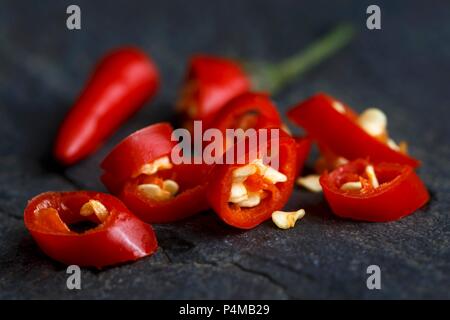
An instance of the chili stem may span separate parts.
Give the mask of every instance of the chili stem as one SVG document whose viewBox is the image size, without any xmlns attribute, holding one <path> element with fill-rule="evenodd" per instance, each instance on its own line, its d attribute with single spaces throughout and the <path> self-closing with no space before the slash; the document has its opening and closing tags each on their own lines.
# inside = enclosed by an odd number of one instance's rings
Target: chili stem
<svg viewBox="0 0 450 320">
<path fill-rule="evenodd" d="M 250 73 L 252 76 L 252 83 L 255 90 L 270 92 L 272 95 L 277 93 L 294 79 L 300 77 L 309 70 L 334 54 L 350 42 L 354 35 L 354 28 L 348 24 L 343 24 L 337 26 L 329 33 L 320 39 L 314 42 L 301 52 L 278 63 L 269 65 L 265 63 L 253 65 L 249 65 Z"/>
</svg>

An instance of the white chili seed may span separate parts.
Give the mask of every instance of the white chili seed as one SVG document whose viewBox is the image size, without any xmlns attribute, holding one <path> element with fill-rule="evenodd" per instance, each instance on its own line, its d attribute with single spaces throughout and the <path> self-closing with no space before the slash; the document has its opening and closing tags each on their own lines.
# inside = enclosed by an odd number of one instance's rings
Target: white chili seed
<svg viewBox="0 0 450 320">
<path fill-rule="evenodd" d="M 80 209 L 80 215 L 85 216 L 89 216 L 93 214 L 95 214 L 97 217 L 101 222 L 105 221 L 109 214 L 108 210 L 107 209 L 100 201 L 94 200 L 90 200 L 84 204 Z"/>
<path fill-rule="evenodd" d="M 353 182 L 348 182 L 341 185 L 340 189 L 344 191 L 349 191 L 358 190 L 362 189 L 362 185 L 360 181 L 357 181 Z"/>
<path fill-rule="evenodd" d="M 367 165 L 365 169 L 365 172 L 372 186 L 372 187 L 377 188 L 379 187 L 379 183 L 373 166 L 371 165 Z"/>
<path fill-rule="evenodd" d="M 297 184 L 312 192 L 322 192 L 322 188 L 319 181 L 320 175 L 317 175 L 314 174 L 306 176 L 297 178 Z"/>
<path fill-rule="evenodd" d="M 278 228 L 284 229 L 288 229 L 294 227 L 297 220 L 298 220 L 304 217 L 305 213 L 305 209 L 300 209 L 300 210 L 292 212 L 276 211 L 272 213 L 272 220 Z"/>
</svg>

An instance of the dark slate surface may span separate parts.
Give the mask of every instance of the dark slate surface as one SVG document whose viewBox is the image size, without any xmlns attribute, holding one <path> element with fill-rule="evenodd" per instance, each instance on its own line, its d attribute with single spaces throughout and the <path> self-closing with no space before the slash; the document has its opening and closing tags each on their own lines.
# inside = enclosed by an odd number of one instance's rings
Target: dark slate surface
<svg viewBox="0 0 450 320">
<path fill-rule="evenodd" d="M 0 8 L 0 215 L 0 298 L 26 298 L 402 298 L 450 298 L 449 205 L 449 139 L 450 7 L 448 2 L 398 1 L 380 2 L 382 9 L 382 31 L 369 32 L 365 27 L 365 9 L 369 3 L 362 1 L 179 1 L 76 1 L 82 8 L 82 31 L 72 32 L 65 28 L 65 8 L 73 1 L 2 1 Z M 189 55 L 195 52 L 206 52 L 245 58 L 276 60 L 288 56 L 336 23 L 349 20 L 354 22 L 360 33 L 352 45 L 274 98 L 283 109 L 319 90 L 334 94 L 359 110 L 371 106 L 381 107 L 389 114 L 391 134 L 396 138 L 410 140 L 412 154 L 424 161 L 420 173 L 433 195 L 431 203 L 424 209 L 398 222 L 382 224 L 356 223 L 334 218 L 320 196 L 296 190 L 289 204 L 291 208 L 305 207 L 308 214 L 297 227 L 288 231 L 277 230 L 268 222 L 251 231 L 243 232 L 224 226 L 210 211 L 176 224 L 155 226 L 160 243 L 160 250 L 153 256 L 134 263 L 101 271 L 83 270 L 81 291 L 67 291 L 65 267 L 45 257 L 38 249 L 23 225 L 22 214 L 27 199 L 43 191 L 85 188 L 104 190 L 98 179 L 98 163 L 115 142 L 130 132 L 145 125 L 172 117 L 172 104 Z M 153 55 L 163 75 L 162 89 L 158 97 L 122 128 L 106 146 L 90 159 L 65 171 L 57 170 L 47 155 L 58 123 L 78 93 L 94 61 L 108 49 L 125 43 L 138 45 Z M 382 272 L 382 290 L 372 292 L 366 288 L 366 267 L 371 264 L 380 265 Z"/>
</svg>

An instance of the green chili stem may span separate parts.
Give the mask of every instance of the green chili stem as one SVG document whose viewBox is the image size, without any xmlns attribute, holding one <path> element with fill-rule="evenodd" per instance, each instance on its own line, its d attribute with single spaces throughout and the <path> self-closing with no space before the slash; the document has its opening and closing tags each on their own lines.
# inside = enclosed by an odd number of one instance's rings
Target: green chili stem
<svg viewBox="0 0 450 320">
<path fill-rule="evenodd" d="M 273 94 L 277 93 L 294 79 L 303 76 L 309 70 L 334 54 L 350 42 L 354 35 L 354 28 L 348 24 L 343 24 L 337 26 L 329 33 L 320 39 L 314 42 L 301 52 L 278 63 L 272 64 L 263 63 L 259 64 L 247 65 L 249 69 L 252 79 L 253 89 L 260 91 L 265 91 Z"/>
</svg>

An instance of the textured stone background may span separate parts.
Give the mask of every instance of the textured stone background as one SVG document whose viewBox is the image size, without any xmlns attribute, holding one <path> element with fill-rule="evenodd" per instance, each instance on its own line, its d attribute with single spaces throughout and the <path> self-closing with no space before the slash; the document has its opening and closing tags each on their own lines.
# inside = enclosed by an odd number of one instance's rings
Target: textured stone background
<svg viewBox="0 0 450 320">
<path fill-rule="evenodd" d="M 370 32 L 365 27 L 365 11 L 369 1 L 213 1 L 1 1 L 0 10 L 0 298 L 9 298 L 370 298 L 450 298 L 449 205 L 449 144 L 450 4 L 444 1 L 378 1 L 382 8 L 382 30 Z M 304 207 L 308 214 L 297 227 L 288 231 L 278 231 L 268 222 L 251 231 L 243 232 L 224 226 L 210 211 L 176 224 L 155 226 L 161 248 L 155 255 L 131 264 L 99 271 L 83 270 L 81 291 L 67 291 L 65 267 L 44 257 L 23 226 L 22 215 L 27 199 L 46 190 L 104 189 L 98 180 L 98 163 L 117 141 L 134 130 L 151 123 L 172 118 L 172 106 L 188 57 L 195 52 L 206 52 L 244 58 L 275 60 L 288 56 L 340 21 L 353 21 L 360 32 L 353 44 L 275 97 L 276 102 L 284 109 L 319 90 L 334 94 L 359 110 L 371 106 L 379 106 L 388 112 L 392 137 L 409 140 L 412 154 L 424 161 L 420 173 L 433 195 L 431 203 L 422 210 L 398 222 L 382 224 L 355 223 L 333 217 L 320 196 L 296 190 L 289 205 L 293 208 Z M 95 60 L 108 49 L 123 44 L 136 44 L 153 55 L 162 73 L 163 78 L 161 94 L 129 122 L 93 158 L 65 171 L 56 169 L 48 154 L 58 124 L 78 93 Z M 65 8 L 72 3 L 78 3 L 82 10 L 82 31 L 68 31 L 65 27 Z M 366 267 L 376 263 L 382 268 L 382 291 L 366 290 Z"/>
</svg>

